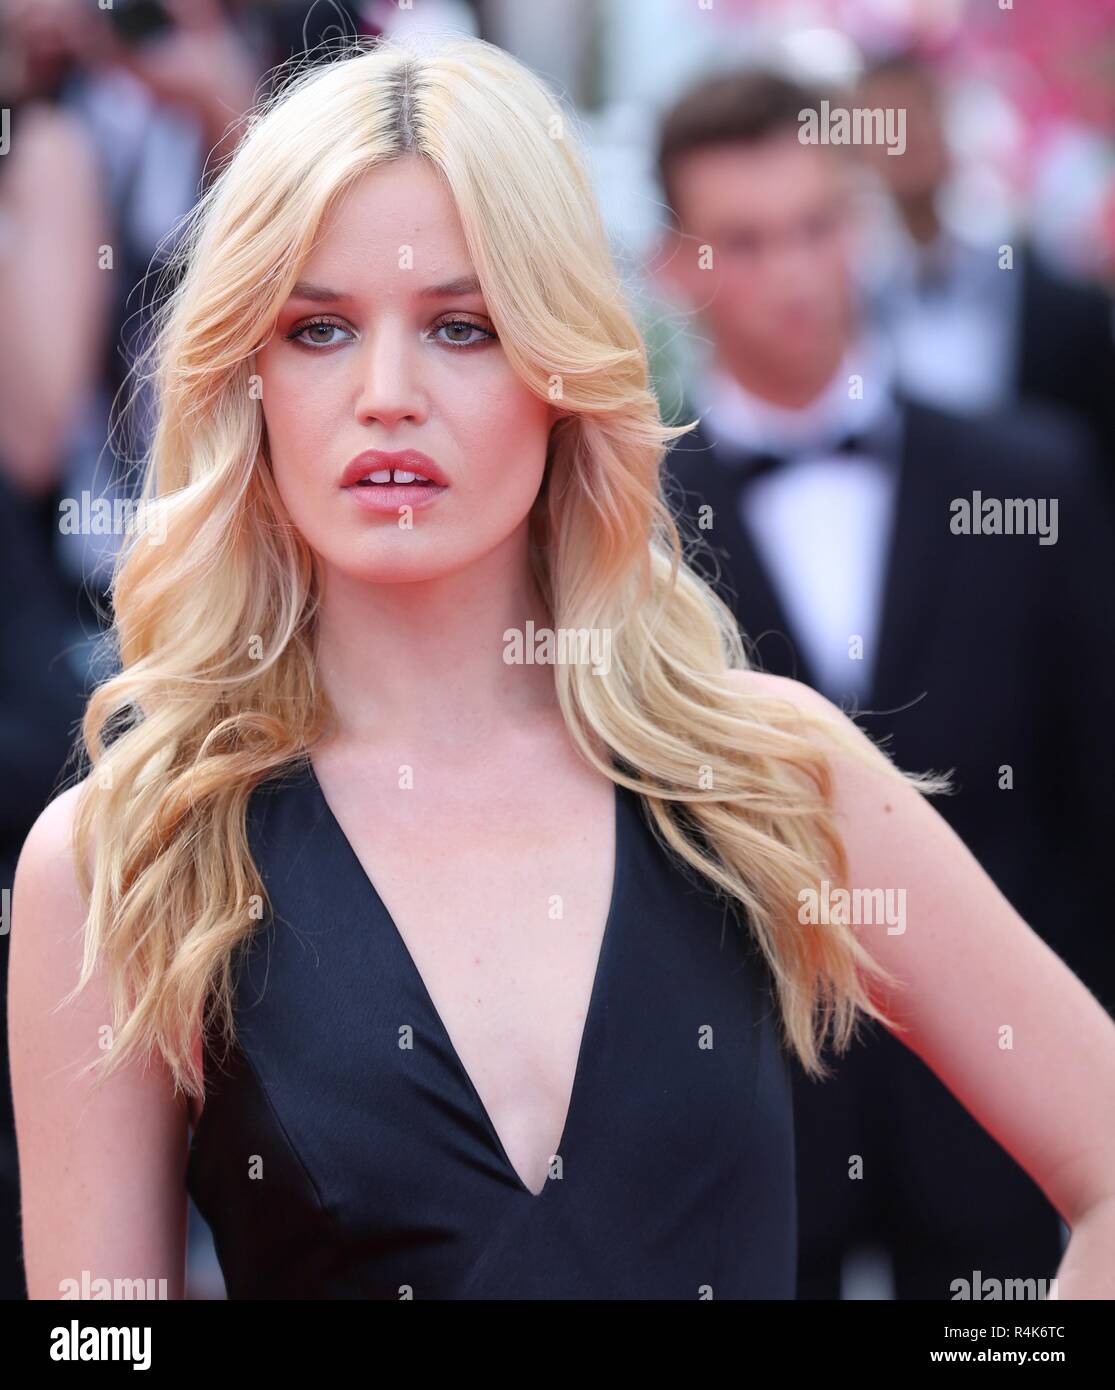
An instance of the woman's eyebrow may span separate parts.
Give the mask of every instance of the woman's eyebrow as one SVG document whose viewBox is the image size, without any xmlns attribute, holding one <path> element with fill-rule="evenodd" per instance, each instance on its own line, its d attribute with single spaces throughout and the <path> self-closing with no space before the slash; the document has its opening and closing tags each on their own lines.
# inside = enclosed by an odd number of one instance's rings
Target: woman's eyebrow
<svg viewBox="0 0 1115 1390">
<path fill-rule="evenodd" d="M 419 297 L 427 299 L 474 295 L 482 293 L 479 279 L 474 274 L 466 274 L 449 281 L 425 287 L 417 292 Z M 351 299 L 349 294 L 305 281 L 299 281 L 291 288 L 290 297 L 316 302 L 334 302 Z"/>
<path fill-rule="evenodd" d="M 423 298 L 440 298 L 456 296 L 464 296 L 482 293 L 480 282 L 474 274 L 466 274 L 447 282 L 426 287 L 418 292 L 419 296 Z"/>
</svg>

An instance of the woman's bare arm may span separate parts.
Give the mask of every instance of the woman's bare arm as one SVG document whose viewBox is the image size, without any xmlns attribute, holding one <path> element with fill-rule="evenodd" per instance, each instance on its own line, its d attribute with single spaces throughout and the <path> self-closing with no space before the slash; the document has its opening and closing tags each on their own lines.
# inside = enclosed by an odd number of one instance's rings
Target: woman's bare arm
<svg viewBox="0 0 1115 1390">
<path fill-rule="evenodd" d="M 1015 911 L 958 836 L 919 791 L 873 770 L 849 753 L 829 753 L 835 776 L 838 823 L 848 855 L 850 888 L 905 890 L 904 930 L 863 923 L 855 928 L 860 942 L 902 984 L 887 992 L 872 984 L 872 995 L 906 1031 L 897 1033 L 1042 1189 L 1073 1233 L 1057 1277 L 1059 1298 L 1115 1298 L 1115 1022 L 1076 976 Z M 795 681 L 748 672 L 741 679 L 746 688 L 793 700 L 802 710 L 845 719 L 828 700 Z M 1083 930 L 1110 931 L 1107 922 L 1080 923 Z"/>
<path fill-rule="evenodd" d="M 90 1078 L 75 1078 L 80 1067 L 98 1055 L 109 1035 L 111 1020 L 104 985 L 96 975 L 72 1004 L 53 1010 L 79 978 L 84 912 L 75 879 L 70 841 L 76 786 L 59 796 L 43 811 L 25 842 L 17 868 L 12 898 L 9 980 L 9 1044 L 21 1187 L 23 1241 L 29 1296 L 34 1299 L 60 1298 L 64 1280 L 101 1279 L 166 1279 L 166 1297 L 183 1298 L 186 1218 L 185 1172 L 187 1133 L 184 1100 L 176 1097 L 164 1067 L 124 1066 L 95 1091 Z"/>
</svg>

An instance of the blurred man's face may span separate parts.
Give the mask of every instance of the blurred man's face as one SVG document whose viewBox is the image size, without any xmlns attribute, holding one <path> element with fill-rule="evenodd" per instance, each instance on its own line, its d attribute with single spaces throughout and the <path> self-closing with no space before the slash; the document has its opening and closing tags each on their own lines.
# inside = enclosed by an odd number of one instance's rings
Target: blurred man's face
<svg viewBox="0 0 1115 1390">
<path fill-rule="evenodd" d="M 800 144 L 796 131 L 789 130 L 753 145 L 731 144 L 687 154 L 676 166 L 676 206 L 684 239 L 673 244 L 666 273 L 700 314 L 706 331 L 713 336 L 719 355 L 739 368 L 807 383 L 834 369 L 847 342 L 850 325 L 851 285 L 846 161 L 840 151 Z"/>
<path fill-rule="evenodd" d="M 939 98 L 930 81 L 916 74 L 879 73 L 862 84 L 854 102 L 859 107 L 905 110 L 906 147 L 901 155 L 888 155 L 886 148 L 880 145 L 856 147 L 896 199 L 921 201 L 933 196 L 948 172 L 949 157 L 944 135 Z"/>
</svg>

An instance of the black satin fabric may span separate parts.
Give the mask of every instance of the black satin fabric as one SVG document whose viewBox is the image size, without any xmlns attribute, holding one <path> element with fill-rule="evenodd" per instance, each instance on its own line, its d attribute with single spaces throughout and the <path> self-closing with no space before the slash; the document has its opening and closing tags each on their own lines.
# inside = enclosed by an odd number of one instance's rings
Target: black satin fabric
<svg viewBox="0 0 1115 1390">
<path fill-rule="evenodd" d="M 616 878 L 560 1154 L 561 1172 L 535 1197 L 515 1173 L 399 933 L 336 820 L 307 762 L 256 788 L 249 807 L 248 839 L 275 908 L 236 955 L 236 1046 L 226 1059 L 206 1053 L 207 1100 L 188 1155 L 188 1191 L 212 1229 L 230 1299 L 790 1299 L 795 1293 L 796 1223 L 790 1060 L 780 1044 L 769 970 L 707 886 L 685 870 L 655 838 L 638 794 L 616 787 Z"/>
</svg>

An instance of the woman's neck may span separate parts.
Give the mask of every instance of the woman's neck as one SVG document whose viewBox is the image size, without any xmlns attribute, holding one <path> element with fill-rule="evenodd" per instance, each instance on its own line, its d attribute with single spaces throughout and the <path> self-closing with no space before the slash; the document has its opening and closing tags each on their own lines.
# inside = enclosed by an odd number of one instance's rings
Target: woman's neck
<svg viewBox="0 0 1115 1390">
<path fill-rule="evenodd" d="M 525 552 L 502 547 L 467 569 L 428 581 L 368 583 L 332 569 L 327 572 L 318 617 L 317 650 L 319 676 L 337 716 L 336 736 L 346 745 L 370 747 L 388 740 L 463 751 L 469 745 L 498 736 L 500 728 L 556 706 L 552 667 L 533 664 L 511 664 L 503 658 L 509 646 L 505 632 L 547 626 L 551 620 L 531 578 Z"/>
</svg>

